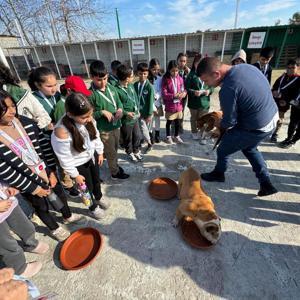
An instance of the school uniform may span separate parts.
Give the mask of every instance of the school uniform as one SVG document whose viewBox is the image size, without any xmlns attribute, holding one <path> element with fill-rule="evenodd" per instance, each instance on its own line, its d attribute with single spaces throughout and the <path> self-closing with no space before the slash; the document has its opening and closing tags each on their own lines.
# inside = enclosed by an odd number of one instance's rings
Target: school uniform
<svg viewBox="0 0 300 300">
<path fill-rule="evenodd" d="M 279 112 L 279 120 L 277 124 L 276 128 L 273 134 L 273 138 L 277 137 L 278 133 L 278 132 L 282 126 L 284 120 L 284 116 L 286 112 L 290 109 L 290 101 L 296 99 L 298 95 L 300 87 L 300 77 L 298 74 L 290 76 L 289 76 L 285 73 L 279 77 L 275 82 L 272 88 L 272 91 L 277 91 L 279 95 L 279 97 L 275 98 L 274 96 L 274 99 L 277 105 Z"/>
<path fill-rule="evenodd" d="M 155 132 L 155 138 L 159 140 L 160 122 L 160 117 L 164 115 L 163 108 L 163 102 L 161 93 L 162 83 L 162 77 L 158 75 L 153 78 L 153 84 L 155 101 L 154 104 L 156 109 L 154 112 L 154 116 L 153 121 Z"/>
<path fill-rule="evenodd" d="M 65 99 L 62 95 L 60 99 L 57 103 L 54 109 L 53 115 L 54 119 L 55 124 L 56 123 L 64 116 L 65 112 Z"/>
<path fill-rule="evenodd" d="M 139 115 L 140 117 L 139 108 L 139 103 L 138 98 L 133 85 L 129 84 L 127 87 L 121 86 L 119 83 L 116 87 L 119 97 L 123 105 L 123 114 L 121 131 L 123 138 L 123 143 L 125 150 L 127 154 L 133 153 L 135 154 L 139 152 L 141 136 L 139 125 Z M 135 114 L 133 119 L 129 118 L 127 114 L 132 112 Z"/>
<path fill-rule="evenodd" d="M 179 122 L 179 133 L 181 133 L 182 134 L 184 130 L 183 129 L 184 114 L 184 110 L 186 106 L 188 98 L 188 94 L 186 97 L 182 99 L 182 106 L 183 104 L 182 113 L 182 117 Z M 186 85 L 186 81 L 189 73 L 190 73 L 190 69 L 186 66 L 186 68 L 184 69 L 179 69 L 178 75 L 179 73 L 179 75 L 183 80 L 184 85 Z"/>
<path fill-rule="evenodd" d="M 116 75 L 114 75 L 110 73 L 108 78 L 108 82 L 113 86 L 114 86 L 114 87 L 118 85 L 119 81 Z"/>
<path fill-rule="evenodd" d="M 19 86 L 11 84 L 4 84 L 2 88 L 10 94 L 17 107 L 18 114 L 34 120 L 37 124 L 40 129 L 47 127 L 51 123 L 51 119 L 47 112 L 44 108 L 32 93 L 26 90 Z"/>
<path fill-rule="evenodd" d="M 188 76 L 186 82 L 186 87 L 188 95 L 188 103 L 187 105 L 190 110 L 191 118 L 190 120 L 191 124 L 191 133 L 198 133 L 197 125 L 197 121 L 200 117 L 208 112 L 210 107 L 210 96 L 213 92 L 213 89 L 206 85 L 204 83 L 197 75 L 195 71 L 191 71 Z M 204 95 L 196 96 L 194 91 L 205 91 L 208 90 L 209 94 L 208 96 Z"/>
<path fill-rule="evenodd" d="M 118 94 L 116 90 L 112 85 L 108 83 L 104 92 L 101 91 L 95 87 L 92 82 L 90 89 L 92 91 L 92 95 L 89 98 L 94 107 L 94 117 L 96 121 L 98 129 L 100 133 L 100 137 L 104 145 L 104 153 L 106 158 L 112 175 L 116 175 L 119 171 L 117 152 L 118 150 L 120 134 L 121 120 L 110 122 L 106 119 L 102 113 L 102 109 L 110 112 L 114 115 L 118 109 L 123 109 L 123 105 L 119 98 Z"/>
<path fill-rule="evenodd" d="M 50 117 L 53 123 L 55 122 L 54 115 L 55 107 L 57 103 L 61 98 L 61 96 L 59 92 L 58 92 L 53 96 L 46 96 L 40 91 L 34 91 L 33 94 L 35 96 L 46 111 Z"/>
<path fill-rule="evenodd" d="M 148 79 L 142 83 L 138 81 L 134 83 L 134 87 L 136 92 L 138 96 L 139 105 L 140 117 L 140 125 L 142 133 L 148 144 L 152 144 L 151 141 L 150 133 L 151 121 L 147 124 L 145 120 L 146 119 L 152 116 L 153 112 L 154 98 L 154 91 L 153 87 L 149 81 Z"/>
<path fill-rule="evenodd" d="M 263 65 L 262 67 L 259 61 L 258 61 L 252 65 L 256 67 L 263 73 L 263 74 L 267 79 L 271 85 L 272 68 L 270 65 L 271 64 L 266 64 L 263 68 Z"/>
</svg>

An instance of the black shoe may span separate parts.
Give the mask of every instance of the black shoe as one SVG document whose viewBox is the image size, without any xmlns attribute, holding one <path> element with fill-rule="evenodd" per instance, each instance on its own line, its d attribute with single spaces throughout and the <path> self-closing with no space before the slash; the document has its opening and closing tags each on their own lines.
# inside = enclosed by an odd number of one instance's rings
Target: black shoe
<svg viewBox="0 0 300 300">
<path fill-rule="evenodd" d="M 119 173 L 124 174 L 125 172 L 123 168 L 119 166 Z"/>
<path fill-rule="evenodd" d="M 65 188 L 65 189 L 70 197 L 73 198 L 75 198 L 79 196 L 79 191 L 73 186 L 70 188 Z"/>
<path fill-rule="evenodd" d="M 277 193 L 279 191 L 270 183 L 272 182 L 265 182 L 260 184 L 260 190 L 259 190 L 257 195 L 260 196 L 265 196 Z"/>
<path fill-rule="evenodd" d="M 213 171 L 209 173 L 205 173 L 201 174 L 201 178 L 206 181 L 215 182 L 225 182 L 225 178 L 224 173 L 215 171 L 214 169 Z"/>
<path fill-rule="evenodd" d="M 148 144 L 147 147 L 144 152 L 147 153 L 151 151 L 153 147 L 153 145 L 152 144 Z"/>
<path fill-rule="evenodd" d="M 282 148 L 286 149 L 291 147 L 296 143 L 291 140 L 287 139 L 283 141 L 278 144 L 279 147 Z"/>
<path fill-rule="evenodd" d="M 278 135 L 277 134 L 273 134 L 271 137 L 270 142 L 274 143 L 278 143 L 277 142 Z"/>
<path fill-rule="evenodd" d="M 160 141 L 160 131 L 155 131 L 155 143 L 160 143 L 161 139 Z"/>
<path fill-rule="evenodd" d="M 125 173 L 121 173 L 119 172 L 115 175 L 111 175 L 111 179 L 114 180 L 122 179 L 126 179 L 130 177 L 131 176 Z"/>
</svg>

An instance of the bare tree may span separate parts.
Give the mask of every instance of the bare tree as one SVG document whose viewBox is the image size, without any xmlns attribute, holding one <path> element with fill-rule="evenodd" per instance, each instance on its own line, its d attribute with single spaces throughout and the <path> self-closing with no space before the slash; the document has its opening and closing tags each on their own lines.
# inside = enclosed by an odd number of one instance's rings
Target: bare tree
<svg viewBox="0 0 300 300">
<path fill-rule="evenodd" d="M 300 12 L 295 12 L 292 17 L 293 18 L 289 19 L 289 24 L 300 25 Z"/>
</svg>

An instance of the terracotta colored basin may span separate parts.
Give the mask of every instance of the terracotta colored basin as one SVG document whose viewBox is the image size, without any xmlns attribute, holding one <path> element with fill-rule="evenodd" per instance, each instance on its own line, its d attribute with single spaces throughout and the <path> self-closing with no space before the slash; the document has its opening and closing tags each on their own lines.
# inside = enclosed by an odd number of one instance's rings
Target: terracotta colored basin
<svg viewBox="0 0 300 300">
<path fill-rule="evenodd" d="M 150 183 L 148 187 L 149 194 L 150 194 L 152 198 L 159 200 L 168 200 L 174 198 L 177 194 L 178 189 L 177 184 L 175 181 L 169 178 L 165 177 L 160 177 L 153 179 Z"/>
<path fill-rule="evenodd" d="M 103 239 L 99 231 L 93 228 L 81 228 L 70 235 L 69 239 L 66 239 L 61 249 L 60 254 L 60 261 L 63 267 L 67 270 L 76 270 L 84 268 L 91 264 L 96 257 L 99 253 L 103 245 Z"/>
<path fill-rule="evenodd" d="M 201 249 L 208 249 L 214 246 L 215 245 L 202 236 L 196 224 L 192 221 L 183 220 L 181 223 L 181 228 L 183 237 L 186 242 L 192 246 Z"/>
</svg>

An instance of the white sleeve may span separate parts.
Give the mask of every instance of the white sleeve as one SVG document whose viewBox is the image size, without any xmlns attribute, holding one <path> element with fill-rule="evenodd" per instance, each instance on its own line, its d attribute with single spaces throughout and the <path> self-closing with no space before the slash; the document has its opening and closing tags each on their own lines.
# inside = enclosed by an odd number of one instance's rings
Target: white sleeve
<svg viewBox="0 0 300 300">
<path fill-rule="evenodd" d="M 42 129 L 46 127 L 51 123 L 51 119 L 47 112 L 42 105 L 31 92 L 27 92 L 26 93 L 21 101 L 17 104 L 18 108 L 18 113 L 25 116 L 30 118 L 37 122 L 39 128 Z"/>
<path fill-rule="evenodd" d="M 71 152 L 71 146 L 72 140 L 70 136 L 66 139 L 61 139 L 57 137 L 53 131 L 51 135 L 51 143 L 54 151 L 59 161 L 60 165 L 64 171 L 70 175 L 73 178 L 78 177 L 79 173 L 77 169 L 74 165 L 73 156 Z"/>
<path fill-rule="evenodd" d="M 96 121 L 94 120 L 93 119 L 93 123 L 96 130 L 96 136 L 97 136 L 96 140 L 94 140 L 95 145 L 95 149 L 98 154 L 103 154 L 104 146 L 100 138 L 100 136 L 99 132 L 97 128 Z"/>
</svg>

